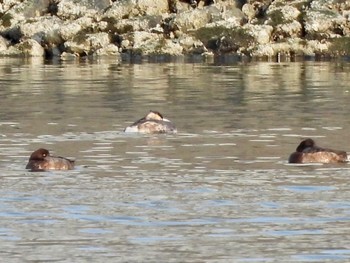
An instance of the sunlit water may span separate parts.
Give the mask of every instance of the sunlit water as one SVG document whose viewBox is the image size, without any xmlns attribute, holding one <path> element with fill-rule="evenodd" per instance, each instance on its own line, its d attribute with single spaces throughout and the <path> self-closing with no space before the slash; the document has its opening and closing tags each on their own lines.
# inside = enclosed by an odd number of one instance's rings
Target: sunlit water
<svg viewBox="0 0 350 263">
<path fill-rule="evenodd" d="M 53 64 L 43 64 L 39 61 L 27 61 L 3 59 L 0 63 L 0 257 L 3 262 L 350 262 L 350 210 L 349 165 L 288 165 L 286 159 L 304 137 L 312 137 L 322 146 L 350 151 L 349 133 L 350 119 L 350 64 L 346 62 L 249 63 L 213 64 L 156 63 L 130 64 L 107 61 Z M 150 109 L 159 111 L 176 124 L 179 134 L 152 136 L 124 134 L 123 128 L 147 113 Z M 77 167 L 74 171 L 31 173 L 24 169 L 30 153 L 41 146 L 47 148 L 55 154 L 76 159 Z"/>
</svg>

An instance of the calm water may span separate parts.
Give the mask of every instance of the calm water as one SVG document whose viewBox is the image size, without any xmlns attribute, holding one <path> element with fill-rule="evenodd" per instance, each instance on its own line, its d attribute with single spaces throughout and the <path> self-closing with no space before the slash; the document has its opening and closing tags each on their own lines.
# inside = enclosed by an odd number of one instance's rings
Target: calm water
<svg viewBox="0 0 350 263">
<path fill-rule="evenodd" d="M 288 165 L 286 160 L 302 138 L 312 137 L 321 145 L 350 151 L 349 133 L 350 125 L 350 63 L 342 62 L 248 63 L 232 63 L 228 65 L 172 63 L 119 64 L 115 61 L 99 61 L 75 63 L 47 64 L 34 60 L 28 61 L 1 59 L 0 65 L 0 257 L 3 262 L 350 262 L 350 165 L 316 165 L 306 166 Z M 179 131 L 178 135 L 162 136 L 126 135 L 122 129 L 151 110 L 158 110 L 175 123 Z M 48 148 L 55 154 L 77 159 L 77 169 L 66 172 L 30 173 L 24 169 L 30 152 L 40 147 Z"/>
</svg>

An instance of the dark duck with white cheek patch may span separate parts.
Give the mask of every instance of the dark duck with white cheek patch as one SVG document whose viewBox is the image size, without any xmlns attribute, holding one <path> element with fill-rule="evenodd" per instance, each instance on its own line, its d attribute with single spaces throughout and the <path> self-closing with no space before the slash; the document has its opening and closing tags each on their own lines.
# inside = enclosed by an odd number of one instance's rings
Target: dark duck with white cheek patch
<svg viewBox="0 0 350 263">
<path fill-rule="evenodd" d="M 291 154 L 289 158 L 289 163 L 343 163 L 348 162 L 347 152 L 343 151 L 324 148 L 320 147 L 315 144 L 314 140 L 309 138 L 302 141 L 296 149 L 296 151 Z"/>
<path fill-rule="evenodd" d="M 134 132 L 138 133 L 151 134 L 170 133 L 174 133 L 178 132 L 174 124 L 169 120 L 163 117 L 159 112 L 155 111 L 150 111 L 147 115 L 126 128 L 125 128 L 124 132 L 130 133 Z"/>
<path fill-rule="evenodd" d="M 32 153 L 26 166 L 26 169 L 30 169 L 32 171 L 58 170 L 70 170 L 74 169 L 74 160 L 71 160 L 63 157 L 55 156 L 51 156 L 48 150 L 41 148 Z"/>
</svg>

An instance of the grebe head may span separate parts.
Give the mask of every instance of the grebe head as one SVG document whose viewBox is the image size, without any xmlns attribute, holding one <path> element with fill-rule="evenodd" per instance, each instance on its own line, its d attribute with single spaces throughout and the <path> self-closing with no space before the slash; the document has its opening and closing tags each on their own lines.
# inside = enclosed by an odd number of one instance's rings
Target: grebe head
<svg viewBox="0 0 350 263">
<path fill-rule="evenodd" d="M 314 139 L 313 141 L 311 138 L 309 138 L 304 140 L 303 140 L 296 149 L 297 152 L 302 152 L 306 149 L 312 147 L 316 146 L 315 145 Z"/>
<path fill-rule="evenodd" d="M 44 160 L 45 158 L 46 157 L 50 155 L 50 154 L 48 150 L 43 148 L 39 148 L 38 150 L 34 151 L 31 155 L 29 159 L 32 160 Z"/>
<path fill-rule="evenodd" d="M 165 120 L 162 115 L 162 114 L 156 111 L 150 111 L 145 117 L 146 120 Z"/>
</svg>

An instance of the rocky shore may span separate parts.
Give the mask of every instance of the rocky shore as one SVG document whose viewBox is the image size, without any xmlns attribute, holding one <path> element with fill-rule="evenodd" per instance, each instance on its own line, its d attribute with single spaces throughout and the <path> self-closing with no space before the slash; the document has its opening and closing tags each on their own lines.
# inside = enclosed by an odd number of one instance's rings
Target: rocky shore
<svg viewBox="0 0 350 263">
<path fill-rule="evenodd" d="M 230 54 L 251 57 L 270 57 L 283 56 L 289 57 L 300 56 L 342 56 L 350 54 L 350 1 L 344 0 L 262 0 L 258 1 L 246 0 L 201 0 L 114 0 L 3 0 L 0 4 L 0 56 L 40 56 L 48 58 L 58 57 L 63 58 L 90 56 L 106 56 L 125 57 L 162 55 L 174 56 L 198 55 L 203 57 Z"/>
</svg>

